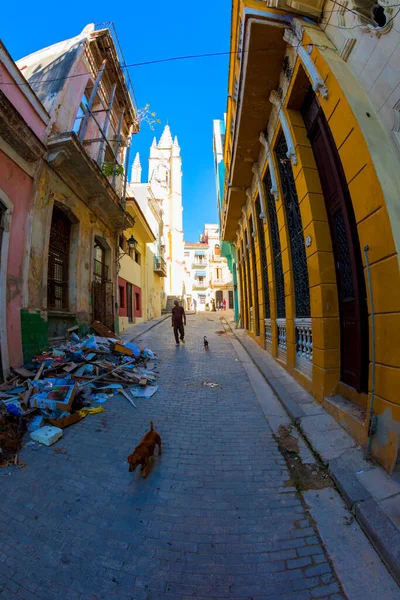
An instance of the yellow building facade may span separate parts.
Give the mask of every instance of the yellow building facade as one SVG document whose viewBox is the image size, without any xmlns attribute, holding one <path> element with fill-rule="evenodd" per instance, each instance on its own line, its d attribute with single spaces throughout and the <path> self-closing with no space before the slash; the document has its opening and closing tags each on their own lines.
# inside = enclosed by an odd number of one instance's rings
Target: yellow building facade
<svg viewBox="0 0 400 600">
<path fill-rule="evenodd" d="M 119 239 L 118 284 L 118 304 L 119 332 L 123 331 L 134 324 L 153 319 L 161 315 L 163 280 L 166 270 L 162 259 L 157 253 L 157 238 L 154 229 L 159 230 L 161 216 L 151 209 L 151 205 L 145 196 L 140 198 L 143 210 L 135 197 L 127 197 L 127 211 L 134 221 L 133 227 L 126 229 Z M 135 248 L 129 247 L 132 238 L 135 242 Z"/>
<path fill-rule="evenodd" d="M 227 120 L 224 155 L 226 170 L 225 193 L 221 227 L 224 241 L 235 241 L 238 256 L 242 327 L 340 421 L 361 445 L 367 446 L 373 415 L 376 427 L 372 436 L 372 453 L 390 473 L 400 464 L 400 399 L 397 392 L 400 381 L 400 286 L 398 253 L 400 245 L 400 178 L 399 159 L 369 97 L 321 27 L 312 21 L 322 9 L 317 3 L 292 3 L 297 12 L 273 8 L 255 0 L 233 0 Z"/>
</svg>

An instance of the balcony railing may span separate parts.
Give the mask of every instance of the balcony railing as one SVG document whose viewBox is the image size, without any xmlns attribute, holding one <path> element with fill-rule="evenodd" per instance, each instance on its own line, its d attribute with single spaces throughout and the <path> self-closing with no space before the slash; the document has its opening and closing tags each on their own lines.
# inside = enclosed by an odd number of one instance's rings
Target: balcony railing
<svg viewBox="0 0 400 600">
<path fill-rule="evenodd" d="M 205 260 L 203 260 L 193 259 L 192 264 L 193 267 L 198 268 L 204 268 L 208 266 L 208 262 Z"/>
<path fill-rule="evenodd" d="M 207 289 L 208 287 L 208 285 L 206 281 L 205 280 L 203 281 L 195 279 L 193 282 L 192 287 L 192 289 L 202 289 L 200 290 Z"/>
<path fill-rule="evenodd" d="M 154 259 L 154 270 L 158 275 L 162 277 L 166 277 L 167 275 L 167 269 L 166 262 L 163 258 L 159 256 L 155 256 Z"/>
<path fill-rule="evenodd" d="M 228 285 L 232 284 L 232 280 L 230 279 L 217 278 L 213 278 L 209 281 L 212 285 L 221 286 Z"/>
</svg>

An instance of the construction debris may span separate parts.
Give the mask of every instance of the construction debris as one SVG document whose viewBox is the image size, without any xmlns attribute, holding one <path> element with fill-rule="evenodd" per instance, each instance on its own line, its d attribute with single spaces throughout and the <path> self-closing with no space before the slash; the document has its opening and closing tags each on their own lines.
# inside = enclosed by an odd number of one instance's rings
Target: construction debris
<svg viewBox="0 0 400 600">
<path fill-rule="evenodd" d="M 132 398 L 151 398 L 157 390 L 155 372 L 157 357 L 150 349 L 125 341 L 96 320 L 91 327 L 93 332 L 81 337 L 77 326 L 69 328 L 65 342 L 51 349 L 21 367 L 12 369 L 12 375 L 0 387 L 0 467 L 13 465 L 21 447 L 23 434 L 28 429 L 32 438 L 47 446 L 61 438 L 63 429 L 78 422 L 89 414 L 96 414 L 104 411 L 103 404 L 117 394 L 123 395 L 133 407 L 138 408 Z"/>
</svg>

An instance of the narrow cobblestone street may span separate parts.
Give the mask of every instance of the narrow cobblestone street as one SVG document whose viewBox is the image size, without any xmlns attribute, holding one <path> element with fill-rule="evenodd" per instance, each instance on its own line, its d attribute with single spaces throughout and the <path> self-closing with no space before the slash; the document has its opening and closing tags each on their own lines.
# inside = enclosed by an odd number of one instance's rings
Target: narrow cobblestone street
<svg viewBox="0 0 400 600">
<path fill-rule="evenodd" d="M 91 416 L 64 431 L 64 437 L 54 447 L 26 448 L 21 456 L 27 466 L 0 480 L 2 500 L 0 514 L 0 598 L 56 600 L 151 600 L 159 598 L 235 598 L 279 600 L 344 599 L 345 597 L 324 552 L 317 531 L 295 489 L 288 484 L 289 473 L 228 334 L 216 334 L 221 328 L 220 314 L 189 315 L 186 346 L 175 347 L 169 319 L 140 338 L 159 354 L 159 391 L 149 400 L 138 399 L 136 411 L 122 396 L 108 400 L 105 413 Z M 151 418 L 162 437 L 164 455 L 155 458 L 148 479 L 142 481 L 139 472 L 129 473 L 126 458 L 147 429 Z M 201 336 L 208 335 L 210 351 L 205 353 Z M 204 382 L 218 383 L 218 387 L 205 387 Z"/>
</svg>

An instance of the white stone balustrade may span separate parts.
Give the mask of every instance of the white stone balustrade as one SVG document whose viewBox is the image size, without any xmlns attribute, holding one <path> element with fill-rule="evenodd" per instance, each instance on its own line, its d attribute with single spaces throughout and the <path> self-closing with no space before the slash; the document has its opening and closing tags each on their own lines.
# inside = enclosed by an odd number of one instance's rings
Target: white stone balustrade
<svg viewBox="0 0 400 600">
<path fill-rule="evenodd" d="M 311 318 L 306 319 L 295 319 L 296 341 L 296 367 L 301 371 L 308 376 L 311 376 L 313 353 L 312 330 Z"/>
<path fill-rule="evenodd" d="M 270 318 L 266 318 L 264 319 L 265 327 L 265 335 L 266 343 L 272 346 L 272 325 L 271 320 Z"/>
</svg>

